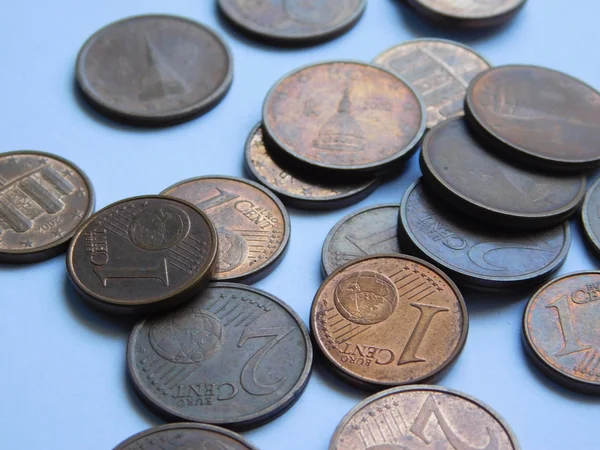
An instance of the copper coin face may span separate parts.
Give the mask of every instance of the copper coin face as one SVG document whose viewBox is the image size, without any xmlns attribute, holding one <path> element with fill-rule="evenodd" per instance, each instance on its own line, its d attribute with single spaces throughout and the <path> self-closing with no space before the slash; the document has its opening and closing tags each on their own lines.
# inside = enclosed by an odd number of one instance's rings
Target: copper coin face
<svg viewBox="0 0 600 450">
<path fill-rule="evenodd" d="M 50 258 L 66 250 L 69 242 L 76 230 L 91 214 L 94 208 L 94 194 L 92 186 L 86 175 L 74 164 L 55 155 L 32 151 L 18 151 L 0 154 L 0 263 L 26 263 L 39 261 Z"/>
<path fill-rule="evenodd" d="M 180 17 L 161 15 L 148 15 L 129 18 L 111 24 L 98 31 L 86 42 L 80 52 L 77 63 L 77 82 L 88 101 L 99 111 L 119 120 L 147 125 L 164 125 L 183 121 L 194 117 L 216 105 L 225 96 L 232 82 L 232 58 L 227 46 L 215 32 L 198 23 Z"/>
<path fill-rule="evenodd" d="M 398 237 L 398 218 L 399 208 L 397 204 L 387 204 L 368 207 L 352 213 L 341 219 L 332 229 L 327 236 L 322 249 L 322 264 L 323 272 L 327 277 L 336 270 L 349 262 L 371 255 L 400 253 L 400 249 Z"/>
<path fill-rule="evenodd" d="M 447 119 L 462 114 L 467 87 L 472 79 L 481 72 L 489 68 L 490 64 L 481 56 L 469 47 L 451 41 L 432 39 L 424 39 L 405 42 L 386 51 L 375 58 L 374 62 L 401 76 L 410 83 L 421 96 L 427 108 L 428 126 L 430 128 Z"/>
<path fill-rule="evenodd" d="M 519 445 L 510 428 L 496 412 L 480 401 L 465 394 L 437 386 L 412 386 L 386 390 L 365 400 L 348 413 L 337 428 L 330 445 L 329 450 L 425 450 L 429 449 L 444 450 L 473 450 L 477 449 L 498 450 L 519 450 Z"/>
<path fill-rule="evenodd" d="M 184 181 L 168 188 L 160 194 L 175 197 L 189 201 L 205 212 L 217 228 L 219 244 L 219 257 L 213 280 L 224 281 L 253 282 L 269 274 L 283 256 L 289 241 L 291 226 L 286 209 L 276 197 L 258 184 L 241 178 L 214 176 L 207 176 Z"/>
<path fill-rule="evenodd" d="M 455 210 L 444 206 L 443 202 L 427 189 L 418 181 L 406 190 L 400 209 L 400 227 L 401 244 L 404 251 L 427 260 L 444 270 L 457 284 L 473 288 L 500 290 L 524 288 L 541 282 L 557 270 L 564 263 L 571 245 L 571 235 L 569 222 L 548 229 L 538 230 L 513 230 L 496 227 L 457 215 Z"/>
<path fill-rule="evenodd" d="M 500 226 L 539 228 L 551 226 L 562 222 L 575 212 L 583 199 L 586 189 L 586 177 L 581 175 L 565 176 L 545 174 L 510 163 L 484 148 L 471 134 L 463 118 L 455 118 L 442 123 L 431 130 L 424 140 L 421 158 L 421 167 L 426 183 L 439 195 L 459 209 Z"/>
<path fill-rule="evenodd" d="M 474 79 L 468 90 L 466 105 L 467 116 L 473 124 L 474 129 L 491 142 L 503 153 L 514 158 L 519 158 L 534 165 L 560 170 L 582 170 L 600 166 L 600 93 L 582 82 L 565 74 L 545 68 L 532 66 L 501 66 L 482 73 Z"/>
<path fill-rule="evenodd" d="M 582 272 L 567 275 L 552 281 L 540 289 L 532 298 L 527 306 L 524 317 L 524 335 L 526 347 L 535 364 L 549 377 L 569 388 L 589 393 L 600 394 L 600 333 L 598 329 L 600 314 L 600 272 Z"/>
<path fill-rule="evenodd" d="M 254 177 L 261 183 L 267 187 L 288 204 L 299 208 L 316 209 L 329 209 L 333 207 L 343 207 L 361 200 L 373 191 L 377 184 L 374 178 L 352 183 L 326 183 L 318 177 L 309 178 L 305 174 L 297 173 L 279 161 L 275 161 L 269 152 L 265 144 L 261 126 L 259 123 L 252 131 L 246 143 L 245 150 L 246 165 Z"/>
<path fill-rule="evenodd" d="M 597 180 L 592 186 L 586 195 L 582 208 L 582 221 L 585 234 L 589 242 L 596 253 L 600 255 L 600 180 Z"/>
<path fill-rule="evenodd" d="M 185 201 L 157 196 L 145 196 L 122 200 L 101 210 L 84 223 L 73 239 L 69 248 L 67 266 L 70 278 L 80 293 L 95 306 L 109 312 L 128 314 L 138 314 L 158 311 L 173 307 L 189 299 L 208 283 L 214 270 L 217 254 L 217 233 L 210 220 L 199 210 Z"/>
<path fill-rule="evenodd" d="M 435 20 L 449 24 L 470 27 L 483 27 L 499 25 L 513 18 L 525 4 L 527 0 L 409 0 L 409 2 L 421 13 Z"/>
<path fill-rule="evenodd" d="M 296 44 L 309 44 L 327 40 L 342 34 L 354 26 L 361 17 L 366 7 L 366 0 L 218 0 L 219 8 L 229 20 L 240 29 L 256 37 L 269 42 Z"/>
<path fill-rule="evenodd" d="M 426 122 L 426 111 L 418 94 L 405 82 L 392 73 L 382 68 L 358 62 L 329 62 L 302 68 L 280 80 L 267 95 L 263 110 L 264 131 L 274 146 L 301 163 L 324 169 L 356 173 L 382 171 L 394 164 L 411 156 L 424 133 Z"/>
<path fill-rule="evenodd" d="M 222 425 L 233 428 L 248 428 L 271 421 L 288 409 L 300 396 L 307 384 L 311 370 L 313 357 L 309 334 L 303 322 L 293 310 L 276 298 L 262 291 L 244 286 L 230 283 L 217 283 L 210 286 L 189 303 L 167 315 L 143 321 L 134 328 L 128 344 L 128 369 L 135 388 L 145 402 L 167 418 Z"/>
<path fill-rule="evenodd" d="M 352 262 L 334 272 L 322 285 L 315 297 L 311 313 L 311 329 L 318 346 L 336 373 L 348 381 L 365 388 L 376 388 L 418 383 L 431 378 L 449 366 L 462 350 L 468 333 L 468 315 L 461 293 L 451 280 L 441 271 L 420 259 L 404 255 L 377 255 Z"/>
<path fill-rule="evenodd" d="M 210 425 L 191 423 L 179 423 L 159 426 L 146 430 L 135 435 L 118 445 L 114 450 L 229 450 L 256 450 L 256 448 L 246 441 L 242 436 L 225 429 Z"/>
</svg>

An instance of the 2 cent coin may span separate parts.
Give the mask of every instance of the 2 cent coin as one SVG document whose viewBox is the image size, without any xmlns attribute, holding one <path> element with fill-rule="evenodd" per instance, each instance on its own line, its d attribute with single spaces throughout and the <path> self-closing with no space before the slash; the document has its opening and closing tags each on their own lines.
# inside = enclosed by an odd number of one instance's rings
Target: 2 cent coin
<svg viewBox="0 0 600 450">
<path fill-rule="evenodd" d="M 525 4 L 527 0 L 408 0 L 411 5 L 418 11 L 424 15 L 434 20 L 450 25 L 468 27 L 484 27 L 500 25 L 512 19 L 521 9 Z"/>
</svg>

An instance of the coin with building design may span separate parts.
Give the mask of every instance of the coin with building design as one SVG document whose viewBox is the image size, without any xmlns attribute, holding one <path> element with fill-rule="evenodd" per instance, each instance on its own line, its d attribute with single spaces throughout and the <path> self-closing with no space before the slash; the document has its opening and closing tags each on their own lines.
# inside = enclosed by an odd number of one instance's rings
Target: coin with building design
<svg viewBox="0 0 600 450">
<path fill-rule="evenodd" d="M 527 0 L 407 0 L 419 12 L 428 17 L 437 21 L 452 25 L 468 27 L 484 27 L 500 25 L 510 20 L 522 9 Z"/>
<path fill-rule="evenodd" d="M 46 259 L 65 251 L 70 240 L 79 226 L 90 216 L 94 208 L 94 192 L 88 177 L 74 164 L 58 156 L 34 151 L 17 151 L 0 154 L 0 262 L 21 263 L 33 262 Z"/>
<path fill-rule="evenodd" d="M 216 270 L 212 280 L 224 281 L 253 282 L 267 275 L 274 269 L 283 256 L 288 245 L 291 227 L 289 217 L 283 204 L 270 192 L 256 183 L 240 178 L 220 176 L 208 176 L 183 181 L 164 190 L 161 194 L 184 199 L 194 204 L 208 215 L 217 228 L 219 244 L 219 256 Z"/>
</svg>

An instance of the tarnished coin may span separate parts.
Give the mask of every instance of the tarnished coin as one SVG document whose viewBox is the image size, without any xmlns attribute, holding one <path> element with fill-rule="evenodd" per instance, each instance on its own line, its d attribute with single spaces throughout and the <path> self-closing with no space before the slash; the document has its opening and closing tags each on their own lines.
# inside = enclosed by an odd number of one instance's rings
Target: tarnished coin
<svg viewBox="0 0 600 450">
<path fill-rule="evenodd" d="M 422 138 L 426 124 L 426 110 L 418 94 L 404 81 L 385 69 L 364 63 L 343 61 L 317 64 L 299 69 L 283 78 L 271 89 L 265 101 L 263 111 L 263 129 L 268 143 L 275 149 L 279 149 L 305 167 L 349 173 L 381 172 L 411 156 Z"/>
<path fill-rule="evenodd" d="M 265 145 L 261 126 L 259 123 L 252 131 L 246 143 L 245 154 L 247 168 L 256 179 L 275 193 L 286 203 L 299 208 L 316 209 L 328 209 L 347 206 L 363 199 L 373 191 L 377 185 L 376 180 L 372 178 L 352 183 L 331 182 L 327 183 L 317 177 L 310 177 L 303 173 L 297 173 L 289 168 L 283 162 L 274 160 Z"/>
<path fill-rule="evenodd" d="M 545 174 L 509 162 L 488 151 L 472 136 L 463 118 L 459 117 L 444 122 L 429 131 L 424 141 L 420 162 L 425 181 L 439 195 L 446 201 L 463 211 L 494 223 L 498 226 L 510 226 L 526 228 L 544 228 L 563 222 L 576 211 L 584 197 L 586 189 L 586 177 L 581 175 L 565 176 Z"/>
<path fill-rule="evenodd" d="M 118 445 L 114 450 L 258 450 L 239 435 L 228 430 L 211 425 L 192 423 L 178 423 L 159 426 L 146 430 L 135 435 Z"/>
<path fill-rule="evenodd" d="M 579 171 L 600 166 L 600 92 L 578 80 L 560 72 L 540 67 L 512 65 L 493 68 L 477 76 L 470 85 L 467 94 L 465 112 L 474 130 L 502 153 L 534 165 L 563 171 L 570 170 Z"/>
<path fill-rule="evenodd" d="M 219 0 L 218 4 L 225 17 L 242 31 L 269 43 L 300 44 L 310 44 L 324 41 L 337 37 L 352 28 L 362 16 L 366 6 L 367 0 Z"/>
<path fill-rule="evenodd" d="M 467 88 L 470 82 L 476 75 L 490 67 L 489 63 L 472 49 L 456 42 L 436 39 L 419 39 L 406 42 L 396 46 L 384 52 L 375 58 L 374 62 L 396 73 L 411 83 L 413 87 L 422 97 L 427 109 L 428 125 L 429 129 L 446 119 L 463 113 L 464 102 Z"/>
<path fill-rule="evenodd" d="M 342 266 L 352 261 L 371 255 L 400 253 L 400 249 L 398 237 L 398 222 L 399 206 L 395 204 L 386 204 L 367 207 L 351 213 L 340 220 L 331 230 L 326 237 L 322 250 L 322 265 L 323 273 L 328 276 Z"/>
<path fill-rule="evenodd" d="M 211 285 L 192 301 L 168 315 L 143 321 L 134 328 L 129 341 L 127 354 L 129 374 L 138 393 L 149 405 L 168 418 L 222 425 L 233 428 L 249 428 L 268 422 L 283 413 L 299 398 L 307 384 L 311 371 L 313 355 L 308 331 L 300 318 L 292 309 L 276 298 L 262 291 L 244 286 L 230 283 L 216 283 Z"/>
<path fill-rule="evenodd" d="M 498 414 L 488 406 L 476 399 L 460 392 L 436 386 L 427 386 L 423 385 L 389 389 L 366 399 L 347 414 L 337 428 L 330 445 L 329 450 L 424 450 L 428 449 L 445 450 L 519 450 L 519 444 L 511 429 Z"/>
<path fill-rule="evenodd" d="M 600 255 L 600 178 L 592 185 L 586 195 L 582 208 L 582 222 L 586 237 L 596 253 Z"/>
<path fill-rule="evenodd" d="M 512 19 L 521 9 L 525 4 L 527 0 L 408 0 L 411 5 L 418 11 L 431 19 L 451 25 L 469 27 L 484 27 L 500 25 Z"/>
<path fill-rule="evenodd" d="M 549 377 L 569 388 L 588 393 L 600 394 L 600 332 L 598 325 L 600 318 L 600 272 L 582 272 L 567 275 L 552 281 L 543 287 L 532 297 L 525 310 L 523 326 L 525 347 L 535 364 Z"/>
<path fill-rule="evenodd" d="M 122 200 L 99 211 L 80 227 L 70 244 L 67 260 L 68 273 L 77 290 L 94 306 L 109 312 L 128 314 L 137 314 L 161 311 L 179 305 L 201 290 L 210 280 L 216 264 L 217 250 L 217 236 L 216 229 L 206 215 L 189 203 L 178 199 L 155 196 L 144 196 Z"/>
<path fill-rule="evenodd" d="M 368 389 L 419 383 L 438 375 L 452 363 L 463 349 L 468 330 L 468 315 L 462 295 L 452 281 L 440 270 L 420 259 L 405 255 L 377 255 L 360 259 L 337 270 L 324 282 L 315 297 L 311 312 L 311 327 L 316 343 L 336 373 L 349 382 Z"/>
<path fill-rule="evenodd" d="M 47 259 L 65 251 L 70 240 L 81 223 L 90 216 L 94 208 L 94 191 L 88 178 L 79 168 L 72 163 L 55 155 L 34 151 L 16 151 L 0 154 L 0 263 L 29 263 Z"/>
<path fill-rule="evenodd" d="M 90 104 L 100 112 L 122 121 L 145 125 L 164 125 L 185 121 L 205 112 L 221 101 L 228 91 L 232 82 L 233 64 L 229 49 L 217 34 L 203 25 L 184 18 L 164 15 L 147 15 L 128 18 L 108 25 L 89 38 L 82 48 L 78 57 L 76 75 L 78 84 Z"/>
<path fill-rule="evenodd" d="M 256 183 L 240 178 L 220 176 L 207 176 L 183 181 L 164 190 L 161 194 L 184 199 L 194 204 L 208 215 L 217 228 L 219 244 L 219 257 L 213 280 L 252 283 L 268 275 L 282 258 L 289 242 L 291 225 L 286 209 L 274 195 Z"/>
<path fill-rule="evenodd" d="M 560 268 L 567 256 L 571 243 L 571 235 L 569 223 L 567 222 L 549 229 L 531 231 L 527 230 L 509 230 L 479 222 L 472 218 L 464 218 L 457 214 L 455 210 L 445 207 L 441 201 L 425 189 L 426 188 L 418 181 L 406 190 L 400 209 L 400 229 L 401 244 L 403 251 L 425 259 L 443 269 L 458 285 L 474 288 L 499 290 L 524 288 L 540 283 Z"/>
</svg>

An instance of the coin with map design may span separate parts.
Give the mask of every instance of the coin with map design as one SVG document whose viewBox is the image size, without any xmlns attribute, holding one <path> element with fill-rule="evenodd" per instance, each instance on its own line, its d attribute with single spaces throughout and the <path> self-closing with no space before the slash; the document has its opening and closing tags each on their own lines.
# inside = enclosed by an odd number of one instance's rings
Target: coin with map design
<svg viewBox="0 0 600 450">
<path fill-rule="evenodd" d="M 433 20 L 450 25 L 468 27 L 487 27 L 500 25 L 510 20 L 525 6 L 526 0 L 407 0 L 417 11 Z"/>
</svg>

